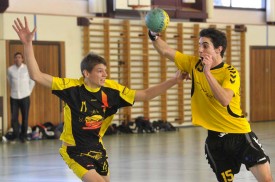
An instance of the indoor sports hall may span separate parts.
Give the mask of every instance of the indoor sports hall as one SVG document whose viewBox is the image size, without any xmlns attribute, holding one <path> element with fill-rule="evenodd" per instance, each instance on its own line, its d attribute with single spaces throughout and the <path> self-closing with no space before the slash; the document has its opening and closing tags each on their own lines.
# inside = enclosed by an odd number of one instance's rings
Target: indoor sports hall
<svg viewBox="0 0 275 182">
<path fill-rule="evenodd" d="M 208 28 L 215 28 L 225 33 L 227 40 L 227 48 L 222 61 L 234 66 L 239 73 L 240 79 L 240 105 L 244 116 L 249 122 L 270 160 L 271 173 L 274 179 L 275 141 L 275 98 L 274 94 L 275 64 L 275 0 L 171 0 L 167 1 L 157 0 L 75 0 L 1 0 L 0 7 L 0 130 L 1 137 L 0 146 L 0 182 L 70 182 L 81 181 L 65 163 L 59 153 L 59 149 L 62 143 L 59 139 L 62 129 L 64 118 L 63 111 L 64 103 L 49 90 L 40 84 L 36 84 L 30 97 L 31 102 L 28 122 L 29 128 L 27 141 L 23 143 L 8 138 L 12 135 L 10 93 L 7 75 L 8 67 L 12 65 L 14 52 L 24 52 L 23 46 L 12 26 L 17 17 L 23 20 L 26 16 L 30 30 L 37 26 L 33 41 L 33 51 L 40 69 L 44 72 L 58 77 L 81 78 L 80 63 L 84 56 L 91 52 L 104 57 L 108 65 L 107 69 L 108 77 L 132 89 L 139 90 L 153 86 L 174 76 L 177 69 L 174 63 L 158 53 L 149 38 L 145 18 L 148 12 L 157 7 L 166 11 L 170 20 L 165 30 L 160 33 L 160 38 L 168 43 L 171 48 L 190 55 L 198 56 L 199 52 L 200 30 Z M 191 97 L 193 80 L 184 80 L 150 101 L 136 102 L 133 107 L 122 108 L 116 113 L 111 124 L 103 138 L 104 147 L 107 151 L 111 182 L 213 182 L 218 181 L 205 156 L 205 140 L 208 134 L 204 128 L 192 125 Z M 239 173 L 235 175 L 234 182 L 257 182 L 253 174 L 242 165 Z M 200 112 L 208 112 L 207 107 Z"/>
</svg>

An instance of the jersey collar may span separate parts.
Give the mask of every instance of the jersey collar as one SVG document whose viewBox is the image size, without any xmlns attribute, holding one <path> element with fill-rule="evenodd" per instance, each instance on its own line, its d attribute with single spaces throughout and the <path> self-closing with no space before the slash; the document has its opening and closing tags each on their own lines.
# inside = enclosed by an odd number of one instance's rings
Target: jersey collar
<svg viewBox="0 0 275 182">
<path fill-rule="evenodd" d="M 222 62 L 216 66 L 210 69 L 213 70 L 218 69 L 223 67 L 224 66 L 224 62 Z"/>
</svg>

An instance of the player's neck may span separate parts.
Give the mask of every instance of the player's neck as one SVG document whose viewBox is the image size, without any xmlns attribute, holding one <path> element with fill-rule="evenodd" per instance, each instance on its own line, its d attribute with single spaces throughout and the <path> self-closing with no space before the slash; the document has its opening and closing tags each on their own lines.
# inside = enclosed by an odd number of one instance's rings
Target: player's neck
<svg viewBox="0 0 275 182">
<path fill-rule="evenodd" d="M 217 56 L 219 57 L 216 57 L 216 60 L 215 58 L 211 68 L 213 68 L 217 66 L 223 62 L 223 60 L 221 56 Z"/>
</svg>

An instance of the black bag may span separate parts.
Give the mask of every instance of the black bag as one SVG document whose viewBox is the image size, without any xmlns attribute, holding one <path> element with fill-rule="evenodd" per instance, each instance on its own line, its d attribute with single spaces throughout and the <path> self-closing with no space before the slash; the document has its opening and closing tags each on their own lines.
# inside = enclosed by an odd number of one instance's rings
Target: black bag
<svg viewBox="0 0 275 182">
<path fill-rule="evenodd" d="M 14 133 L 12 128 L 10 128 L 4 137 L 5 137 L 6 140 L 11 141 L 15 140 L 16 137 Z M 3 138 L 3 140 L 4 140 L 4 139 Z"/>
<path fill-rule="evenodd" d="M 33 133 L 32 134 L 32 139 L 36 140 L 39 139 L 55 139 L 54 126 L 51 122 L 46 122 L 43 124 L 39 124 L 35 125 L 32 129 Z"/>
<path fill-rule="evenodd" d="M 170 122 L 161 120 L 157 120 L 159 121 L 153 121 L 153 127 L 156 129 L 154 130 L 161 131 L 176 131 L 176 129 Z"/>
<path fill-rule="evenodd" d="M 117 132 L 117 125 L 115 124 L 111 124 L 113 125 L 110 125 L 107 129 L 105 133 L 105 135 L 110 135 L 118 133 Z"/>
<path fill-rule="evenodd" d="M 152 125 L 152 124 L 149 119 L 142 116 L 140 116 L 135 119 L 136 126 L 138 129 L 138 133 L 155 133 L 154 129 Z"/>
<path fill-rule="evenodd" d="M 130 127 L 129 122 L 123 122 L 118 126 L 117 130 L 122 133 L 130 134 L 133 133 L 132 129 Z"/>
</svg>

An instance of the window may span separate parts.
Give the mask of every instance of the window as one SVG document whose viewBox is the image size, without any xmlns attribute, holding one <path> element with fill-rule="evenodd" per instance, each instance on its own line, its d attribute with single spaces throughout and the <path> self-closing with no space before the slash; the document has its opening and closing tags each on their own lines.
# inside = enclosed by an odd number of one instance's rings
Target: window
<svg viewBox="0 0 275 182">
<path fill-rule="evenodd" d="M 258 9 L 265 9 L 266 5 L 266 0 L 214 0 L 214 6 L 216 7 L 220 7 L 237 8 L 241 8 Z"/>
</svg>

